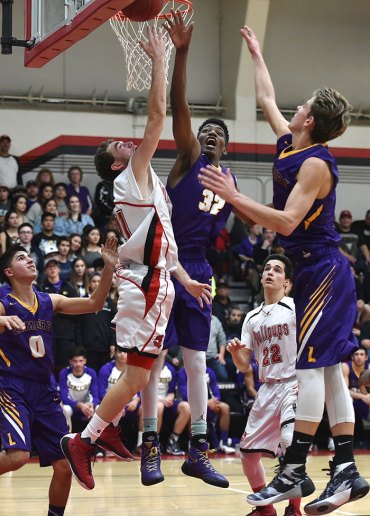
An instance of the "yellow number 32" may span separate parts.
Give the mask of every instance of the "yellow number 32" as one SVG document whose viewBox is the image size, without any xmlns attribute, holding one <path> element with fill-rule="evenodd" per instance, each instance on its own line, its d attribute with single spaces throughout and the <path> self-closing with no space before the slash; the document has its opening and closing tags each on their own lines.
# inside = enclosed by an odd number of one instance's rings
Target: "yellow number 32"
<svg viewBox="0 0 370 516">
<path fill-rule="evenodd" d="M 212 215 L 217 215 L 224 206 L 225 205 L 225 201 L 212 191 L 208 189 L 203 189 L 203 201 L 199 202 L 198 206 L 200 210 L 204 212 L 208 212 Z"/>
</svg>

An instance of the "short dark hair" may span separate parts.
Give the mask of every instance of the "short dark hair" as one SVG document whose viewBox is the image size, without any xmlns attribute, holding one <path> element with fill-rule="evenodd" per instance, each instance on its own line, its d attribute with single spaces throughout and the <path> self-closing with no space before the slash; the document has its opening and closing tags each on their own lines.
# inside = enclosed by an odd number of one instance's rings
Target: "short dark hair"
<svg viewBox="0 0 370 516">
<path fill-rule="evenodd" d="M 222 128 L 223 131 L 225 135 L 225 145 L 226 147 L 229 141 L 229 132 L 228 128 L 226 124 L 223 120 L 216 118 L 209 118 L 204 121 L 200 126 L 198 130 L 197 137 L 198 138 L 200 133 L 205 126 L 210 124 L 217 125 Z"/>
<path fill-rule="evenodd" d="M 43 222 L 45 218 L 50 217 L 52 217 L 54 221 L 56 217 L 56 214 L 49 212 L 44 212 L 43 214 L 42 212 L 41 218 L 41 222 Z"/>
<path fill-rule="evenodd" d="M 29 222 L 25 222 L 21 224 L 18 227 L 18 234 L 24 227 L 28 227 L 32 229 L 33 232 L 33 225 Z"/>
<path fill-rule="evenodd" d="M 267 263 L 272 260 L 277 260 L 281 262 L 285 265 L 285 275 L 286 279 L 293 280 L 294 270 L 293 265 L 289 258 L 287 256 L 280 254 L 270 254 L 264 261 L 262 265 L 262 271 L 263 271 Z"/>
<path fill-rule="evenodd" d="M 81 346 L 77 346 L 77 347 L 72 348 L 69 354 L 69 358 L 71 359 L 78 356 L 82 356 L 85 358 L 87 358 L 87 353 L 85 348 Z"/>
<path fill-rule="evenodd" d="M 21 251 L 26 253 L 28 254 L 27 250 L 21 245 L 20 244 L 16 244 L 11 246 L 10 246 L 0 258 L 0 278 L 2 282 L 7 282 L 5 283 L 11 284 L 11 283 L 8 277 L 4 274 L 5 269 L 9 268 L 14 257 L 16 253 Z"/>
<path fill-rule="evenodd" d="M 113 182 L 116 177 L 121 173 L 121 170 L 113 170 L 112 166 L 115 160 L 111 152 L 108 152 L 107 149 L 108 145 L 114 140 L 109 139 L 102 142 L 97 149 L 95 153 L 94 160 L 95 166 L 99 176 L 102 179 L 107 182 Z"/>
<path fill-rule="evenodd" d="M 317 90 L 313 93 L 314 100 L 311 106 L 309 115 L 314 116 L 315 124 L 311 136 L 313 143 L 324 143 L 333 139 L 343 134 L 350 123 L 351 118 L 350 114 L 352 107 L 344 96 L 332 88 L 323 87 Z"/>
</svg>

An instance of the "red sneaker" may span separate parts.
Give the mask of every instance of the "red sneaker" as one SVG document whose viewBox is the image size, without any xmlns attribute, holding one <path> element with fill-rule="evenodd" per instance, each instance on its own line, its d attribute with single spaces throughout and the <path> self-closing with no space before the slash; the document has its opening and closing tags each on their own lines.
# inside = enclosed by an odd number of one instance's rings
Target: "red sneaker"
<svg viewBox="0 0 370 516">
<path fill-rule="evenodd" d="M 249 513 L 245 516 L 277 516 L 275 509 L 272 509 L 264 507 L 257 507 L 253 509 L 252 512 Z"/>
<path fill-rule="evenodd" d="M 284 516 L 302 516 L 301 510 L 297 508 L 293 503 L 289 503 L 289 504 L 285 509 Z"/>
<path fill-rule="evenodd" d="M 66 434 L 60 441 L 61 448 L 70 465 L 72 471 L 80 485 L 88 490 L 92 490 L 96 486 L 92 475 L 91 464 L 91 458 L 95 450 L 94 446 L 83 441 L 80 434 Z"/>
<path fill-rule="evenodd" d="M 124 445 L 120 435 L 120 431 L 121 431 L 119 426 L 114 426 L 111 422 L 104 430 L 100 436 L 94 443 L 99 446 L 105 450 L 113 453 L 118 457 L 126 461 L 133 461 L 133 456 L 127 449 Z"/>
</svg>

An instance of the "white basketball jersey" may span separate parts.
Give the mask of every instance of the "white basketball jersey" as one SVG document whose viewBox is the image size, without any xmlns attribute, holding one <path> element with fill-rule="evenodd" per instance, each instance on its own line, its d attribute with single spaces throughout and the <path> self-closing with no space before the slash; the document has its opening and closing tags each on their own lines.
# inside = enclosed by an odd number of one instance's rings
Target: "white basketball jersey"
<svg viewBox="0 0 370 516">
<path fill-rule="evenodd" d="M 259 365 L 259 379 L 263 382 L 285 379 L 295 377 L 297 351 L 296 336 L 296 318 L 294 302 L 292 298 L 287 297 L 283 297 L 279 302 L 269 305 L 262 304 L 257 308 L 248 313 L 242 327 L 241 341 L 248 348 L 254 351 L 256 359 Z"/>
<path fill-rule="evenodd" d="M 169 385 L 172 379 L 172 373 L 170 369 L 165 365 L 164 366 L 160 374 L 158 388 L 158 399 L 165 399 L 168 393 Z"/>
<path fill-rule="evenodd" d="M 162 183 L 149 164 L 153 187 L 150 197 L 143 198 L 133 173 L 130 159 L 127 167 L 114 181 L 115 216 L 119 227 L 120 233 L 125 241 L 119 248 L 119 259 L 122 264 L 129 265 L 130 263 L 143 264 L 147 266 L 161 268 L 171 271 L 176 269 L 177 259 L 177 246 L 175 242 L 171 221 L 172 204 Z"/>
</svg>

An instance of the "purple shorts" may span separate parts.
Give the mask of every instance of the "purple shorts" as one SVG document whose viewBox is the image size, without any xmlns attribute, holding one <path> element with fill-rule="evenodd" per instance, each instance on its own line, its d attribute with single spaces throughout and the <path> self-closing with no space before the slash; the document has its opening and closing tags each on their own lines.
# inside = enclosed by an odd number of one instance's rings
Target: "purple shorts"
<svg viewBox="0 0 370 516">
<path fill-rule="evenodd" d="M 13 376 L 2 376 L 0 380 L 0 418 L 1 438 L 3 449 L 8 450 L 14 449 L 32 452 L 32 442 L 39 453 L 40 467 L 49 466 L 55 461 L 64 458 L 59 443 L 62 436 L 68 433 L 68 427 L 60 403 L 59 393 L 48 383 L 41 383 Z"/>
<path fill-rule="evenodd" d="M 295 302 L 297 325 L 297 342 L 298 346 L 297 369 L 305 369 L 325 367 L 337 364 L 347 359 L 358 346 L 357 340 L 352 332 L 357 312 L 356 290 L 353 276 L 347 259 L 336 249 L 321 248 L 314 251 L 308 258 L 304 258 L 299 261 L 296 268 L 295 289 Z"/>
<path fill-rule="evenodd" d="M 211 316 L 212 306 L 205 303 L 202 309 L 196 299 L 190 295 L 180 283 L 175 279 L 173 279 L 175 290 L 175 298 L 168 324 L 166 330 L 166 334 L 163 348 L 167 349 L 177 344 L 187 348 L 199 351 L 206 351 L 209 343 Z M 199 262 L 181 262 L 182 265 L 192 279 L 196 280 L 202 283 L 211 284 L 213 272 L 211 267 L 206 260 Z"/>
</svg>

